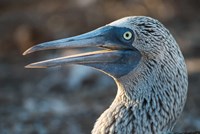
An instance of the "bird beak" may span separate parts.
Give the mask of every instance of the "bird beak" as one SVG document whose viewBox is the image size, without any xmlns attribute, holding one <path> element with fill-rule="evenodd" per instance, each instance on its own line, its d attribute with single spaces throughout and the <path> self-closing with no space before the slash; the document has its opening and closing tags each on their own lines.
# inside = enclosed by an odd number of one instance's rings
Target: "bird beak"
<svg viewBox="0 0 200 134">
<path fill-rule="evenodd" d="M 110 26 L 104 26 L 93 31 L 80 35 L 68 38 L 57 40 L 39 44 L 30 48 L 22 54 L 25 55 L 34 52 L 42 50 L 54 49 L 63 48 L 69 48 L 67 49 L 77 48 L 98 47 L 106 49 L 104 50 L 98 51 L 81 54 L 63 57 L 47 60 L 30 64 L 25 67 L 28 68 L 45 68 L 55 66 L 60 66 L 66 64 L 78 64 L 90 66 L 104 71 L 110 73 L 112 70 L 109 65 L 113 65 L 115 63 L 124 64 L 128 61 L 124 58 L 129 57 L 139 57 L 138 53 L 133 53 L 129 51 L 123 51 L 126 50 L 130 50 L 133 48 L 129 46 L 121 44 L 120 42 L 115 39 L 114 33 L 116 33 L 116 27 Z"/>
</svg>

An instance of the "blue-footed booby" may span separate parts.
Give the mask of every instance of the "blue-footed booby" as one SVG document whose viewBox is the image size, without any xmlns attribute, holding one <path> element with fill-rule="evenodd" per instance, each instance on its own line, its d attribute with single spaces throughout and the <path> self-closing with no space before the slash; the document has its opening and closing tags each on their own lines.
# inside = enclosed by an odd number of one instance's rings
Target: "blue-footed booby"
<svg viewBox="0 0 200 134">
<path fill-rule="evenodd" d="M 115 80 L 118 88 L 116 97 L 110 106 L 97 120 L 92 131 L 93 134 L 123 134 L 162 133 L 166 133 L 171 132 L 184 107 L 186 101 L 188 84 L 188 79 L 185 61 L 183 56 L 177 43 L 165 26 L 155 19 L 143 16 L 133 16 L 131 17 L 126 17 L 113 22 L 90 32 L 76 36 L 57 40 L 39 44 L 30 48 L 24 52 L 24 55 L 37 51 L 42 50 L 64 48 L 76 48 L 95 47 L 102 48 L 103 50 L 86 53 L 47 60 L 30 64 L 25 67 L 30 68 L 45 68 L 55 66 L 60 66 L 66 64 L 75 64 L 89 66 L 101 71 L 110 76 Z"/>
</svg>

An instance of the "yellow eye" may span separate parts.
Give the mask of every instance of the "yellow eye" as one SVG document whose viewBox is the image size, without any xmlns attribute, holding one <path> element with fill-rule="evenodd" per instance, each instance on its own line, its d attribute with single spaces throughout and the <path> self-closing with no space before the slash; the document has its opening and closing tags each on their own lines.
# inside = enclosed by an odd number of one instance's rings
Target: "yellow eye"
<svg viewBox="0 0 200 134">
<path fill-rule="evenodd" d="M 128 31 L 124 33 L 123 36 L 124 39 L 129 40 L 132 38 L 132 33 L 129 31 Z"/>
</svg>

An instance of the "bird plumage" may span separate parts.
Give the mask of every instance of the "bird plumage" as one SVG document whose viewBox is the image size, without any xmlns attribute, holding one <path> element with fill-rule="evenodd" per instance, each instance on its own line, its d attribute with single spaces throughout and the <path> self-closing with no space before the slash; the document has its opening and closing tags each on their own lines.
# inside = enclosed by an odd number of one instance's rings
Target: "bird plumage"
<svg viewBox="0 0 200 134">
<path fill-rule="evenodd" d="M 106 133 L 111 134 L 134 133 L 164 133 L 171 132 L 175 124 L 183 109 L 186 100 L 188 83 L 187 72 L 183 56 L 175 40 L 168 30 L 158 21 L 152 18 L 143 16 L 137 16 L 135 17 L 126 17 L 111 23 L 105 26 L 110 28 L 117 27 L 130 29 L 134 36 L 131 41 L 131 47 L 134 47 L 134 51 L 135 55 L 132 55 L 134 60 L 130 58 L 124 59 L 123 55 L 122 58 L 118 64 L 116 64 L 117 61 L 110 61 L 105 65 L 109 64 L 108 67 L 114 67 L 110 62 L 116 66 L 115 71 L 108 70 L 96 63 L 93 64 L 89 63 L 85 64 L 103 71 L 113 77 L 117 85 L 118 89 L 116 97 L 110 107 L 98 118 L 92 131 L 93 134 L 101 134 Z M 124 44 L 128 46 L 129 42 L 120 40 L 117 35 L 115 38 L 109 33 L 110 38 L 105 40 L 109 40 L 106 45 L 110 43 L 110 41 Z M 117 46 L 118 48 L 109 46 L 109 49 L 114 49 L 126 52 L 130 50 L 130 46 L 125 48 Z M 31 66 L 43 65 L 47 66 L 54 65 L 51 60 L 46 62 L 38 63 Z M 117 73 L 119 67 L 123 73 Z M 132 64 L 130 63 L 134 61 L 139 61 Z M 114 40 L 119 40 L 121 41 L 112 41 Z M 34 50 L 35 48 L 30 51 Z"/>
<path fill-rule="evenodd" d="M 118 84 L 118 93 L 113 103 L 101 116 L 97 121 L 92 132 L 95 133 L 143 133 L 171 132 L 174 126 L 183 109 L 186 100 L 187 92 L 187 73 L 184 59 L 176 42 L 169 32 L 161 23 L 154 19 L 147 17 L 129 17 L 110 24 L 112 25 L 118 23 L 126 23 L 121 25 L 127 26 L 127 21 L 130 25 L 128 26 L 135 29 L 136 35 L 136 40 L 134 45 L 142 54 L 142 58 L 138 66 L 128 74 L 116 80 Z"/>
<path fill-rule="evenodd" d="M 138 66 L 126 75 L 116 80 L 118 84 L 118 93 L 113 103 L 101 116 L 97 121 L 92 132 L 96 133 L 148 133 L 171 132 L 183 109 L 186 100 L 188 80 L 187 79 L 187 74 L 185 62 L 177 43 L 169 32 L 161 23 L 154 19 L 147 17 L 129 17 L 110 24 L 113 25 L 123 22 L 125 27 L 127 22 L 129 23 L 128 27 L 134 28 L 136 35 L 136 39 L 134 45 L 142 54 L 142 58 Z"/>
</svg>

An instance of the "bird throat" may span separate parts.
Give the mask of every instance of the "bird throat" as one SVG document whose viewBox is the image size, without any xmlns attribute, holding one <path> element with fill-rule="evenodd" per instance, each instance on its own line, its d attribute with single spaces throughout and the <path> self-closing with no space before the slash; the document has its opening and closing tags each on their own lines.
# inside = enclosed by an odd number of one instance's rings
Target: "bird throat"
<svg viewBox="0 0 200 134">
<path fill-rule="evenodd" d="M 125 78 L 115 80 L 118 87 L 118 91 L 115 99 L 109 108 L 100 116 L 95 125 L 92 131 L 93 134 L 106 133 L 120 133 L 163 133 L 167 133 L 172 131 L 177 119 L 180 115 L 183 109 L 186 97 L 182 97 L 187 93 L 176 91 L 176 88 L 179 88 L 177 83 L 174 83 L 175 86 L 173 86 L 173 81 L 172 77 L 167 78 L 165 74 L 162 77 L 163 72 L 159 75 L 159 73 L 154 71 L 155 70 L 151 71 L 143 66 L 143 70 L 144 74 L 149 73 L 146 77 L 142 76 L 140 72 L 141 64 L 139 64 L 137 68 L 135 68 L 134 72 L 130 72 Z M 172 82 L 165 83 L 167 79 Z M 160 69 L 157 67 L 156 71 Z M 161 77 L 156 76 L 158 75 Z M 148 82 L 151 81 L 151 83 Z M 157 82 L 160 81 L 160 83 Z"/>
</svg>

